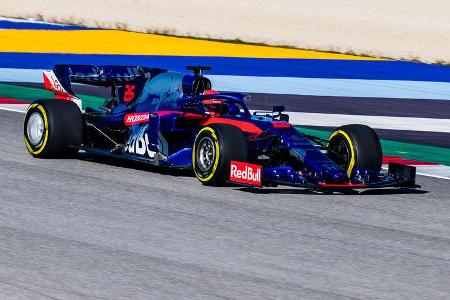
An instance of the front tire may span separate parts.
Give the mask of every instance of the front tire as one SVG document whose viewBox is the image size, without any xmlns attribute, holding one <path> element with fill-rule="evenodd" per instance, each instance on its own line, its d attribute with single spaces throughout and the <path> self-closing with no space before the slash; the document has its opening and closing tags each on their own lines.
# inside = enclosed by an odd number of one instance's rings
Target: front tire
<svg viewBox="0 0 450 300">
<path fill-rule="evenodd" d="M 215 124 L 210 126 L 202 128 L 196 136 L 192 152 L 192 161 L 195 174 L 198 180 L 204 185 L 217 186 L 224 185 L 230 173 L 230 162 L 234 160 L 244 162 L 247 160 L 248 156 L 247 142 L 243 134 L 240 129 L 234 126 L 225 124 Z"/>
<path fill-rule="evenodd" d="M 25 145 L 30 154 L 39 158 L 47 158 L 63 156 L 72 156 L 76 154 L 80 148 L 82 139 L 83 127 L 83 122 L 81 112 L 77 105 L 73 102 L 64 100 L 45 99 L 47 100 L 37 100 L 30 105 L 27 111 L 24 122 L 24 139 Z"/>
<path fill-rule="evenodd" d="M 365 125 L 357 124 L 352 124 L 339 127 L 332 132 L 329 138 L 327 156 L 347 171 L 347 174 L 350 178 L 354 169 L 368 169 L 376 171 L 380 171 L 382 163 L 382 150 L 380 141 L 378 136 L 373 129 Z"/>
</svg>

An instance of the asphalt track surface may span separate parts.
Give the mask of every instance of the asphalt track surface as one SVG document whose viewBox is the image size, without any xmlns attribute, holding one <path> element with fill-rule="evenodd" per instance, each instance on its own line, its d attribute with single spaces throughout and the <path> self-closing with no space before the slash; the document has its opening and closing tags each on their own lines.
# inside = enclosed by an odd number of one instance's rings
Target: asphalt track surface
<svg viewBox="0 0 450 300">
<path fill-rule="evenodd" d="M 214 188 L 202 187 L 195 178 L 181 174 L 160 174 L 145 169 L 84 159 L 34 160 L 26 151 L 21 139 L 23 114 L 0 110 L 0 299 L 328 299 L 448 299 L 450 295 L 450 200 L 448 196 L 450 181 L 418 176 L 418 182 L 426 193 L 412 193 L 406 190 L 396 193 L 392 191 L 354 195 L 328 195 L 305 193 L 300 190 L 277 188 L 254 193 L 236 187 Z"/>
</svg>

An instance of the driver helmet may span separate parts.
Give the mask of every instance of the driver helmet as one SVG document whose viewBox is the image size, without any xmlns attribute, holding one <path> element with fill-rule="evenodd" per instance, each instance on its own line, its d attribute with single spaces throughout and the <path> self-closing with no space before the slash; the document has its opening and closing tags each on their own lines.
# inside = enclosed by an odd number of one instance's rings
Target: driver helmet
<svg viewBox="0 0 450 300">
<path fill-rule="evenodd" d="M 202 101 L 205 106 L 206 106 L 207 112 L 209 114 L 212 116 L 218 116 L 222 114 L 223 112 L 223 101 L 219 99 L 206 99 Z M 203 95 L 215 95 L 219 94 L 219 92 L 215 90 L 210 89 L 203 91 Z"/>
</svg>

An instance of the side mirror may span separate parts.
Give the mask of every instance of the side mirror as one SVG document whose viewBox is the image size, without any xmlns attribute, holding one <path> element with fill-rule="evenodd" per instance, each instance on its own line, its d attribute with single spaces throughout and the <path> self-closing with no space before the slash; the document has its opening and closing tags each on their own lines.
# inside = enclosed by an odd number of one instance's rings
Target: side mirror
<svg viewBox="0 0 450 300">
<path fill-rule="evenodd" d="M 288 114 L 284 114 L 280 113 L 279 117 L 279 121 L 282 121 L 289 122 L 289 116 Z"/>
<path fill-rule="evenodd" d="M 273 119 L 278 121 L 282 121 L 289 122 L 289 116 L 290 115 L 286 114 L 281 113 L 285 110 L 285 106 L 281 105 L 274 105 L 272 110 L 274 114 L 277 113 L 277 114 L 273 116 Z"/>
<path fill-rule="evenodd" d="M 284 110 L 285 112 L 285 106 L 283 105 L 274 105 L 272 110 L 274 114 L 275 113 L 277 112 L 281 114 Z"/>
</svg>

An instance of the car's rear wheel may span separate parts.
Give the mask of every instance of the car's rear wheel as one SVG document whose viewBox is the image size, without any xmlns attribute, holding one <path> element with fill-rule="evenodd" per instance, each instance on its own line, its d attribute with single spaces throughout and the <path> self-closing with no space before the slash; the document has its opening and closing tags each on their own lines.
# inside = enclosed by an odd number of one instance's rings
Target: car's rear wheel
<svg viewBox="0 0 450 300">
<path fill-rule="evenodd" d="M 235 126 L 223 124 L 216 124 L 202 128 L 197 135 L 193 146 L 192 159 L 193 167 L 195 174 L 199 181 L 206 185 L 220 186 L 225 183 L 230 173 L 230 162 L 234 160 L 246 162 L 248 155 L 247 142 L 241 130 Z"/>
<path fill-rule="evenodd" d="M 81 111 L 76 104 L 70 101 L 49 99 L 47 100 L 39 100 L 32 103 L 29 107 L 24 120 L 24 141 L 27 149 L 34 157 L 47 158 L 61 156 L 72 156 L 77 153 L 81 146 L 83 129 L 83 123 Z"/>
<path fill-rule="evenodd" d="M 368 169 L 378 171 L 381 169 L 382 161 L 382 150 L 380 141 L 378 136 L 373 129 L 365 125 L 357 124 L 352 124 L 339 127 L 332 132 L 329 138 L 327 154 L 331 159 L 347 171 L 348 176 L 350 177 L 354 169 Z"/>
</svg>

